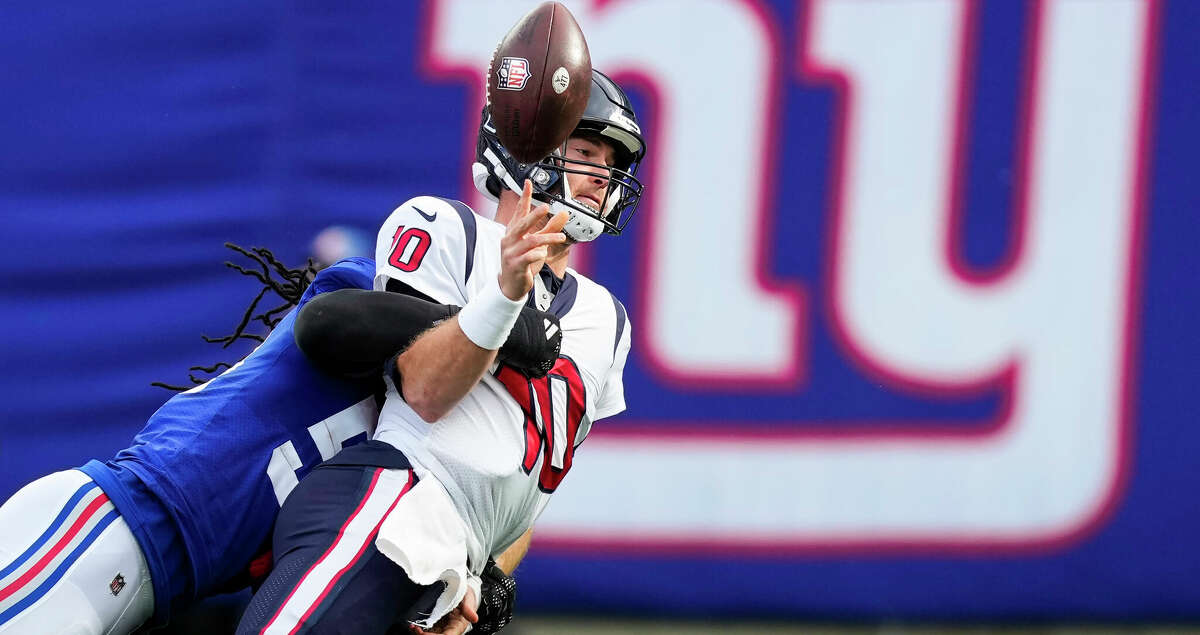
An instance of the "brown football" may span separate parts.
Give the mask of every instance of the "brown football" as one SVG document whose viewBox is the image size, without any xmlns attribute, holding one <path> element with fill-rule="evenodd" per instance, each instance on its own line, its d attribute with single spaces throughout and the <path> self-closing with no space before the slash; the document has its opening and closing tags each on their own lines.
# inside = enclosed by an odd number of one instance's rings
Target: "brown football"
<svg viewBox="0 0 1200 635">
<path fill-rule="evenodd" d="M 591 61 L 585 37 L 571 13 L 560 2 L 545 2 L 524 16 L 506 35 L 495 50 L 488 70 L 487 101 L 498 136 L 508 151 L 520 162 L 532 163 L 543 159 L 566 140 L 578 123 L 588 101 L 591 82 Z"/>
</svg>

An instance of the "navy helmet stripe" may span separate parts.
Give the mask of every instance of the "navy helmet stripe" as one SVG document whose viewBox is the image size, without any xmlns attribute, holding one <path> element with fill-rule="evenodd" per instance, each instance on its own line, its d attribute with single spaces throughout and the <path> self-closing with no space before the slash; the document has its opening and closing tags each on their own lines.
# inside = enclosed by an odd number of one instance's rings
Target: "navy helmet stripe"
<svg viewBox="0 0 1200 635">
<path fill-rule="evenodd" d="M 441 200 L 449 204 L 456 210 L 459 215 L 463 225 L 465 234 L 467 247 L 465 257 L 465 263 L 463 284 L 466 284 L 470 277 L 473 269 L 473 263 L 475 255 L 476 238 L 477 232 L 476 221 L 474 212 L 465 204 L 457 200 L 441 198 Z"/>
</svg>

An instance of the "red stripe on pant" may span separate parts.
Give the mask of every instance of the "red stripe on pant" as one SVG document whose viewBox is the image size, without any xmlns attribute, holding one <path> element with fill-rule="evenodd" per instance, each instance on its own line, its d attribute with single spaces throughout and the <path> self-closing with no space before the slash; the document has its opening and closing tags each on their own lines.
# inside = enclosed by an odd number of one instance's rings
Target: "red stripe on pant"
<svg viewBox="0 0 1200 635">
<path fill-rule="evenodd" d="M 16 593 L 20 588 L 34 578 L 53 561 L 56 556 L 67 547 L 74 538 L 95 514 L 99 508 L 109 501 L 108 495 L 102 494 L 89 504 L 67 531 L 48 552 L 43 555 L 29 570 L 11 583 L 0 590 L 0 602 Z"/>
<path fill-rule="evenodd" d="M 336 573 L 290 631 L 289 635 L 296 633 L 326 597 L 340 578 L 357 563 L 376 536 L 382 523 L 398 502 L 413 486 L 413 472 L 409 470 L 408 481 L 390 504 L 388 508 L 363 541 L 350 561 Z M 339 529 L 337 536 L 331 544 L 298 581 L 291 592 L 260 632 L 264 634 L 271 628 L 285 608 L 315 569 L 322 564 L 341 542 L 348 527 L 359 515 L 374 492 L 381 476 L 387 468 L 376 468 L 370 484 L 366 492 L 355 509 Z"/>
</svg>

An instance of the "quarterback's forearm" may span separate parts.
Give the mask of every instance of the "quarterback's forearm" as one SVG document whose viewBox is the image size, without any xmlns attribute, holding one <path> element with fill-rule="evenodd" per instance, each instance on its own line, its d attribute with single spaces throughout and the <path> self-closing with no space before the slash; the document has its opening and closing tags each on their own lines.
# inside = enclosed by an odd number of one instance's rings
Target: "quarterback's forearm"
<svg viewBox="0 0 1200 635">
<path fill-rule="evenodd" d="M 431 423 L 441 419 L 472 389 L 495 360 L 497 351 L 511 334 L 526 304 L 506 296 L 498 281 L 486 285 L 475 294 L 458 314 L 417 338 L 410 347 L 397 357 L 396 370 L 399 374 L 400 389 L 405 400 L 422 419 Z"/>
<path fill-rule="evenodd" d="M 401 392 L 406 402 L 425 422 L 434 423 L 446 415 L 478 382 L 496 358 L 497 351 L 482 348 L 469 339 L 460 327 L 456 316 L 427 331 L 416 339 L 411 346 L 396 358 L 397 369 L 402 382 Z"/>
<path fill-rule="evenodd" d="M 532 527 L 519 538 L 511 545 L 495 557 L 496 564 L 507 574 L 512 575 L 518 565 L 527 553 L 531 541 L 532 531 Z"/>
</svg>

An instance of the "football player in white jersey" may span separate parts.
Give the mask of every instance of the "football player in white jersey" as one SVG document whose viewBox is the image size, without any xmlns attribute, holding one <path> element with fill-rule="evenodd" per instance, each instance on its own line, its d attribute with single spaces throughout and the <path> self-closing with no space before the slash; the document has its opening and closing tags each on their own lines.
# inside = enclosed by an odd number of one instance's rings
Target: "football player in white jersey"
<svg viewBox="0 0 1200 635">
<path fill-rule="evenodd" d="M 494 222 L 478 216 L 461 202 L 419 196 L 396 209 L 380 229 L 376 252 L 375 291 L 396 291 L 464 309 L 423 334 L 385 366 L 390 388 L 373 440 L 327 461 L 296 488 L 280 513 L 274 539 L 275 569 L 245 614 L 238 632 L 383 632 L 394 619 L 403 618 L 439 632 L 463 632 L 473 621 L 477 632 L 496 632 L 511 616 L 511 587 L 489 594 L 476 614 L 479 575 L 511 573 L 527 545 L 532 525 L 573 464 L 574 454 L 595 421 L 625 409 L 622 374 L 631 341 L 626 309 L 606 289 L 566 265 L 571 245 L 608 233 L 620 234 L 643 192 L 635 174 L 646 148 L 629 100 L 613 81 L 594 71 L 589 102 L 578 128 L 558 151 L 537 164 L 518 164 L 499 142 L 485 108 L 474 169 L 475 185 L 498 203 Z M 327 294 L 301 314 L 308 337 L 297 342 L 320 365 L 345 370 L 365 303 L 361 291 Z M 496 360 L 496 348 L 508 337 L 518 311 L 528 305 L 546 312 L 545 337 L 561 347 L 556 358 L 536 372 L 523 372 Z M 493 571 L 488 560 L 500 555 L 503 573 Z"/>
</svg>

